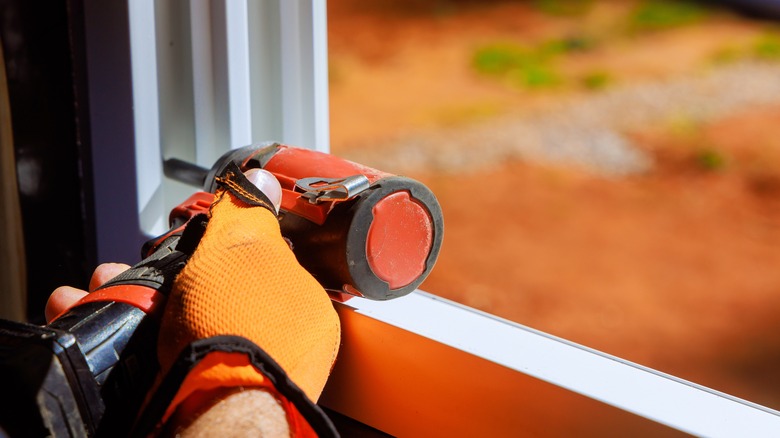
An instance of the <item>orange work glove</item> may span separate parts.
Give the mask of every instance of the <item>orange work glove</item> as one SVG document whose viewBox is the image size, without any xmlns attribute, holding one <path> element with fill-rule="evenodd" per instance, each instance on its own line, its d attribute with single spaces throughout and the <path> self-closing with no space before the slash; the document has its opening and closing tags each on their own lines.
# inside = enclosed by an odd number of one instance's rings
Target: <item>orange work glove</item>
<svg viewBox="0 0 780 438">
<path fill-rule="evenodd" d="M 327 294 L 315 279 L 300 266 L 287 242 L 282 238 L 278 221 L 266 199 L 236 167 L 218 178 L 220 188 L 211 207 L 205 231 L 195 251 L 175 281 L 164 311 L 158 343 L 158 354 L 163 375 L 170 370 L 180 353 L 193 341 L 223 335 L 240 336 L 253 342 L 278 363 L 288 376 L 311 400 L 316 401 L 321 393 L 336 357 L 340 342 L 340 326 L 338 317 Z M 194 393 L 228 387 L 268 387 L 267 378 L 244 359 L 217 355 L 198 364 L 187 377 L 163 419 L 169 417 L 178 405 Z"/>
</svg>

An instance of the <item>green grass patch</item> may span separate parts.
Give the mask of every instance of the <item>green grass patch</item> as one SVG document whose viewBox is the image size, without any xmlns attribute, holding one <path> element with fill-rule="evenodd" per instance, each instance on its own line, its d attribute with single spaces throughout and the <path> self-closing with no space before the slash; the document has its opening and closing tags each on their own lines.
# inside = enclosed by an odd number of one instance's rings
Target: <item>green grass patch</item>
<svg viewBox="0 0 780 438">
<path fill-rule="evenodd" d="M 513 70 L 528 65 L 536 64 L 542 62 L 539 56 L 534 54 L 526 48 L 521 46 L 509 43 L 502 43 L 485 46 L 478 49 L 473 56 L 472 63 L 477 72 L 490 75 L 503 75 Z"/>
<path fill-rule="evenodd" d="M 534 50 L 521 46 L 509 43 L 503 43 L 486 46 L 478 49 L 473 56 L 472 64 L 476 71 L 483 74 L 505 79 L 516 85 L 531 88 L 550 87 L 561 82 L 560 76 L 550 60 L 555 56 L 555 52 L 545 48 Z"/>
<path fill-rule="evenodd" d="M 755 59 L 775 62 L 780 61 L 780 33 L 776 31 L 769 31 L 757 37 L 753 41 L 746 44 L 734 45 L 729 45 L 718 49 L 710 55 L 711 62 L 717 65 L 732 63 L 749 59 Z"/>
<path fill-rule="evenodd" d="M 707 171 L 717 171 L 722 170 L 726 167 L 727 163 L 726 157 L 719 151 L 713 148 L 704 148 L 697 151 L 694 156 L 695 164 L 701 169 Z"/>
<path fill-rule="evenodd" d="M 508 77 L 514 84 L 527 88 L 533 89 L 542 88 L 550 88 L 558 85 L 562 83 L 563 79 L 559 72 L 554 67 L 549 65 L 538 64 L 536 65 L 527 65 L 511 72 Z"/>
<path fill-rule="evenodd" d="M 589 90 L 596 91 L 602 90 L 606 88 L 612 84 L 613 80 L 612 76 L 608 72 L 602 71 L 594 71 L 588 73 L 581 78 L 581 83 L 583 87 Z"/>
<path fill-rule="evenodd" d="M 472 66 L 478 73 L 505 80 L 514 85 L 526 88 L 549 88 L 563 83 L 564 79 L 558 70 L 556 61 L 562 57 L 574 53 L 592 50 L 596 45 L 595 41 L 586 37 L 578 36 L 547 41 L 532 47 L 525 46 L 513 43 L 500 43 L 487 45 L 477 49 L 472 57 Z"/>
<path fill-rule="evenodd" d="M 629 22 L 631 30 L 636 31 L 650 31 L 667 29 L 695 23 L 700 21 L 707 16 L 707 11 L 704 6 L 696 2 L 691 1 L 653 0 L 647 0 L 639 4 L 630 15 Z"/>
<path fill-rule="evenodd" d="M 597 47 L 597 42 L 593 39 L 586 36 L 575 35 L 569 37 L 558 39 L 550 40 L 543 43 L 536 49 L 537 53 L 544 56 L 554 56 L 580 52 L 587 52 L 592 50 Z"/>
<path fill-rule="evenodd" d="M 753 55 L 755 58 L 763 60 L 776 61 L 780 60 L 780 35 L 773 32 L 771 33 L 767 33 L 757 38 L 753 45 L 752 50 Z"/>
<path fill-rule="evenodd" d="M 731 64 L 743 60 L 747 55 L 746 51 L 739 47 L 733 45 L 729 45 L 716 49 L 709 57 L 711 62 L 717 65 Z"/>
</svg>

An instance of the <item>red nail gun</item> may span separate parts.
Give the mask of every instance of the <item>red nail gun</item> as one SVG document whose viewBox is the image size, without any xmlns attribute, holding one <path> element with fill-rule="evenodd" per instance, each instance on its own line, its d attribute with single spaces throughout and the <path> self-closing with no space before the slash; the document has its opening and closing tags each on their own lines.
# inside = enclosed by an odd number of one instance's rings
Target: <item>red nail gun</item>
<svg viewBox="0 0 780 438">
<path fill-rule="evenodd" d="M 271 172 L 280 181 L 283 191 L 280 219 L 282 234 L 290 240 L 299 262 L 328 290 L 379 300 L 385 300 L 405 295 L 415 289 L 429 274 L 438 256 L 443 236 L 443 225 L 441 209 L 433 193 L 424 185 L 409 178 L 396 176 L 324 153 L 272 143 L 266 143 L 233 150 L 222 156 L 210 170 L 201 169 L 188 163 L 173 159 L 165 162 L 166 176 L 200 186 L 210 193 L 217 187 L 214 178 L 229 162 L 237 163 L 241 169 L 262 168 Z M 197 193 L 171 212 L 170 223 L 175 228 L 211 203 L 211 194 Z"/>
</svg>

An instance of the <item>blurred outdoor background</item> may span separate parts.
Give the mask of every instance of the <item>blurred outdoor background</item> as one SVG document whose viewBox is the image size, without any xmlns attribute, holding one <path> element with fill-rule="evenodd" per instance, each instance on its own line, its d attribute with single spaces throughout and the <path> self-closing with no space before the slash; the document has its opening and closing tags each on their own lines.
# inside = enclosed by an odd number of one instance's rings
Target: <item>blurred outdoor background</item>
<svg viewBox="0 0 780 438">
<path fill-rule="evenodd" d="M 332 152 L 378 168 L 419 179 L 431 187 L 444 208 L 445 236 L 439 264 L 421 289 L 553 334 L 776 409 L 780 408 L 780 92 L 780 21 L 738 13 L 711 3 L 647 0 L 528 0 L 524 1 L 434 0 L 328 0 Z"/>
</svg>

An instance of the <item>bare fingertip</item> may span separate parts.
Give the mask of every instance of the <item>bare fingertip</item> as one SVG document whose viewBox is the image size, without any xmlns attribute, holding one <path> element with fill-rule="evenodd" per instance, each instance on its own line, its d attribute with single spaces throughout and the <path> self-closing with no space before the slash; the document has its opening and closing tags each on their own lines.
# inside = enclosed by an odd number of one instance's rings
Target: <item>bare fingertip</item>
<svg viewBox="0 0 780 438">
<path fill-rule="evenodd" d="M 54 290 L 54 291 L 50 296 L 46 304 L 44 314 L 47 322 L 50 322 L 58 316 L 63 313 L 75 304 L 88 293 L 85 291 L 68 286 L 61 286 Z"/>
<path fill-rule="evenodd" d="M 122 263 L 103 263 L 96 268 L 90 280 L 89 287 L 89 291 L 93 291 L 118 275 L 130 268 L 129 265 Z"/>
</svg>

